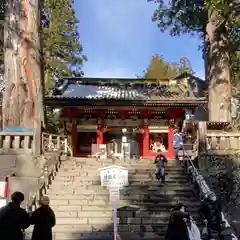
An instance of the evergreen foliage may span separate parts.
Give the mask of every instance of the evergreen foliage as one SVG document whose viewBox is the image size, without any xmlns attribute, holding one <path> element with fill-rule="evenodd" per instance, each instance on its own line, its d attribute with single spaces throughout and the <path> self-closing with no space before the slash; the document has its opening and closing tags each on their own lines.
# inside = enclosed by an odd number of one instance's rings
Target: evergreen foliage
<svg viewBox="0 0 240 240">
<path fill-rule="evenodd" d="M 189 1 L 181 0 L 172 0 L 167 3 L 165 0 L 147 0 L 150 2 L 155 2 L 157 6 L 152 19 L 156 21 L 159 28 L 162 32 L 169 31 L 170 35 L 174 36 L 178 36 L 182 34 L 190 34 L 199 36 L 203 41 L 203 47 L 204 55 L 207 55 L 207 46 L 204 46 L 207 43 L 205 37 L 207 24 L 209 20 L 211 13 L 216 12 L 218 25 L 220 33 L 227 29 L 229 39 L 229 46 L 231 61 L 231 67 L 233 79 L 231 80 L 237 80 L 240 76 L 239 64 L 240 56 L 240 2 L 237 0 L 187 0 Z"/>
<path fill-rule="evenodd" d="M 235 0 L 172 0 L 167 2 L 163 0 L 147 0 L 150 2 L 154 2 L 158 5 L 153 16 L 153 21 L 156 21 L 159 28 L 162 32 L 168 31 L 173 36 L 177 36 L 183 34 L 190 34 L 199 36 L 203 42 L 203 46 L 202 47 L 207 79 L 209 86 L 209 115 L 210 121 L 230 121 L 230 106 L 232 82 L 238 81 L 239 71 L 238 67 L 239 59 L 239 26 L 240 10 L 239 1 Z"/>
<path fill-rule="evenodd" d="M 79 39 L 79 35 L 77 29 L 78 21 L 75 16 L 75 12 L 69 0 L 45 0 L 42 7 L 41 16 L 41 20 L 43 47 L 44 62 L 45 76 L 45 84 L 46 90 L 50 89 L 54 83 L 54 79 L 63 76 L 79 76 L 83 75 L 81 68 L 86 58 L 83 54 L 83 50 Z"/>
</svg>

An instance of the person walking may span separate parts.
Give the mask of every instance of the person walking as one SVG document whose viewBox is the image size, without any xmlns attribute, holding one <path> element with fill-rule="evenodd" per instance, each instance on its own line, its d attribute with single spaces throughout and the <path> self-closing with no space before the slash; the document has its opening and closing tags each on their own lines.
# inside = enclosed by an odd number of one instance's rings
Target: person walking
<svg viewBox="0 0 240 240">
<path fill-rule="evenodd" d="M 5 206 L 0 209 L 0 239 L 3 240 L 23 240 L 23 234 L 22 230 L 23 230 L 29 227 L 30 223 L 30 219 L 28 214 L 24 209 L 20 207 L 21 204 L 24 200 L 24 194 L 21 192 L 14 192 L 11 196 L 11 202 L 7 205 Z"/>
<path fill-rule="evenodd" d="M 177 161 L 178 160 L 178 156 L 179 150 L 182 150 L 183 148 L 183 139 L 181 135 L 179 134 L 178 130 L 175 130 L 173 138 L 174 155 L 174 157 Z"/>
<path fill-rule="evenodd" d="M 186 210 L 185 206 L 183 204 L 179 203 L 171 210 L 171 214 L 170 219 L 167 230 L 165 238 L 165 240 L 190 240 L 188 232 L 187 223 L 186 225 L 187 222 L 190 218 L 189 214 Z"/>
<path fill-rule="evenodd" d="M 217 199 L 215 194 L 212 192 L 208 194 L 202 202 L 199 211 L 199 213 L 205 225 L 210 232 L 208 233 L 211 235 L 213 234 L 211 233 L 217 232 L 217 233 L 221 239 L 221 230 L 222 220 L 222 216 L 221 212 L 222 212 L 220 203 Z"/>
<path fill-rule="evenodd" d="M 161 183 L 164 184 L 165 184 L 165 166 L 167 162 L 167 158 L 163 155 L 160 149 L 158 151 L 158 155 L 156 157 L 154 162 L 156 165 L 156 173 L 155 171 L 156 178 L 158 181 L 161 180 Z"/>
<path fill-rule="evenodd" d="M 50 208 L 49 203 L 50 201 L 48 196 L 42 196 L 42 197 L 40 201 L 40 207 L 33 212 L 31 217 L 30 220 L 32 225 L 33 223 L 34 227 L 32 236 L 32 240 L 52 240 L 52 227 L 54 227 L 56 222 L 54 211 Z"/>
</svg>

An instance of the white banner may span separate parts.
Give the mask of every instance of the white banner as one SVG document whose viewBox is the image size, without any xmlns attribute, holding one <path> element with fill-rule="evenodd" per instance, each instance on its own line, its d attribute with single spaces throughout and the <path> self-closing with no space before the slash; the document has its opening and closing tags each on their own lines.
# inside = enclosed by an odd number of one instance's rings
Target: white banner
<svg viewBox="0 0 240 240">
<path fill-rule="evenodd" d="M 0 198 L 4 198 L 5 197 L 5 193 L 6 183 L 5 181 L 0 181 Z"/>
</svg>

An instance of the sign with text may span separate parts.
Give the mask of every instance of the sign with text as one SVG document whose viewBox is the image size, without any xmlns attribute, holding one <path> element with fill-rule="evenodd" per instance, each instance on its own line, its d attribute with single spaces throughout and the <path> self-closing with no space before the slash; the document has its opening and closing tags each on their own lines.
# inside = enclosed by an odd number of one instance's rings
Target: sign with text
<svg viewBox="0 0 240 240">
<path fill-rule="evenodd" d="M 126 168 L 119 166 L 115 165 L 111 165 L 113 166 L 110 166 L 99 169 L 100 171 L 101 185 L 106 187 L 109 188 L 119 188 L 119 189 L 127 185 L 128 183 L 128 171 Z"/>
<path fill-rule="evenodd" d="M 109 191 L 109 199 L 112 204 L 117 203 L 118 203 L 118 202 L 120 199 L 120 193 L 119 188 L 110 188 Z"/>
</svg>

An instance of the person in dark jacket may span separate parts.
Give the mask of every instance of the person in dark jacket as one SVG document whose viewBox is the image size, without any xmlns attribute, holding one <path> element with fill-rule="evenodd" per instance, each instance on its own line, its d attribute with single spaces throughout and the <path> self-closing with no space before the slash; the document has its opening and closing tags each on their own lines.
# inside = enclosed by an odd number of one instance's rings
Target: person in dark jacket
<svg viewBox="0 0 240 240">
<path fill-rule="evenodd" d="M 190 217 L 188 212 L 186 212 L 186 209 L 184 205 L 180 203 L 179 204 L 178 204 L 171 210 L 171 214 L 170 219 L 167 230 L 165 239 L 168 240 L 189 240 L 188 230 L 187 227 L 187 223 L 186 225 L 187 220 L 190 220 Z"/>
<path fill-rule="evenodd" d="M 154 163 L 156 164 L 156 174 L 155 172 L 156 178 L 157 180 L 161 180 L 161 183 L 165 184 L 165 166 L 167 162 L 167 158 L 162 154 L 161 150 L 158 150 L 158 154 L 155 159 Z"/>
<path fill-rule="evenodd" d="M 55 215 L 52 209 L 50 208 L 49 203 L 50 201 L 48 196 L 43 196 L 40 201 L 40 204 L 41 206 L 33 212 L 30 221 L 31 219 L 31 224 L 34 224 L 34 227 L 32 236 L 32 240 L 52 240 L 52 227 L 54 227 L 56 222 L 55 217 Z"/>
<path fill-rule="evenodd" d="M 222 219 L 221 212 L 221 206 L 214 193 L 211 193 L 202 201 L 199 212 L 201 217 L 203 220 L 204 224 L 206 224 L 209 230 L 212 231 L 216 231 L 220 236 L 221 230 Z"/>
<path fill-rule="evenodd" d="M 11 197 L 11 201 L 8 205 L 1 208 L 0 211 L 0 239 L 3 240 L 23 240 L 23 234 L 22 230 L 28 228 L 30 224 L 30 221 L 28 213 L 23 209 L 20 206 L 21 204 L 24 200 L 24 194 L 20 192 L 14 192 Z"/>
</svg>

